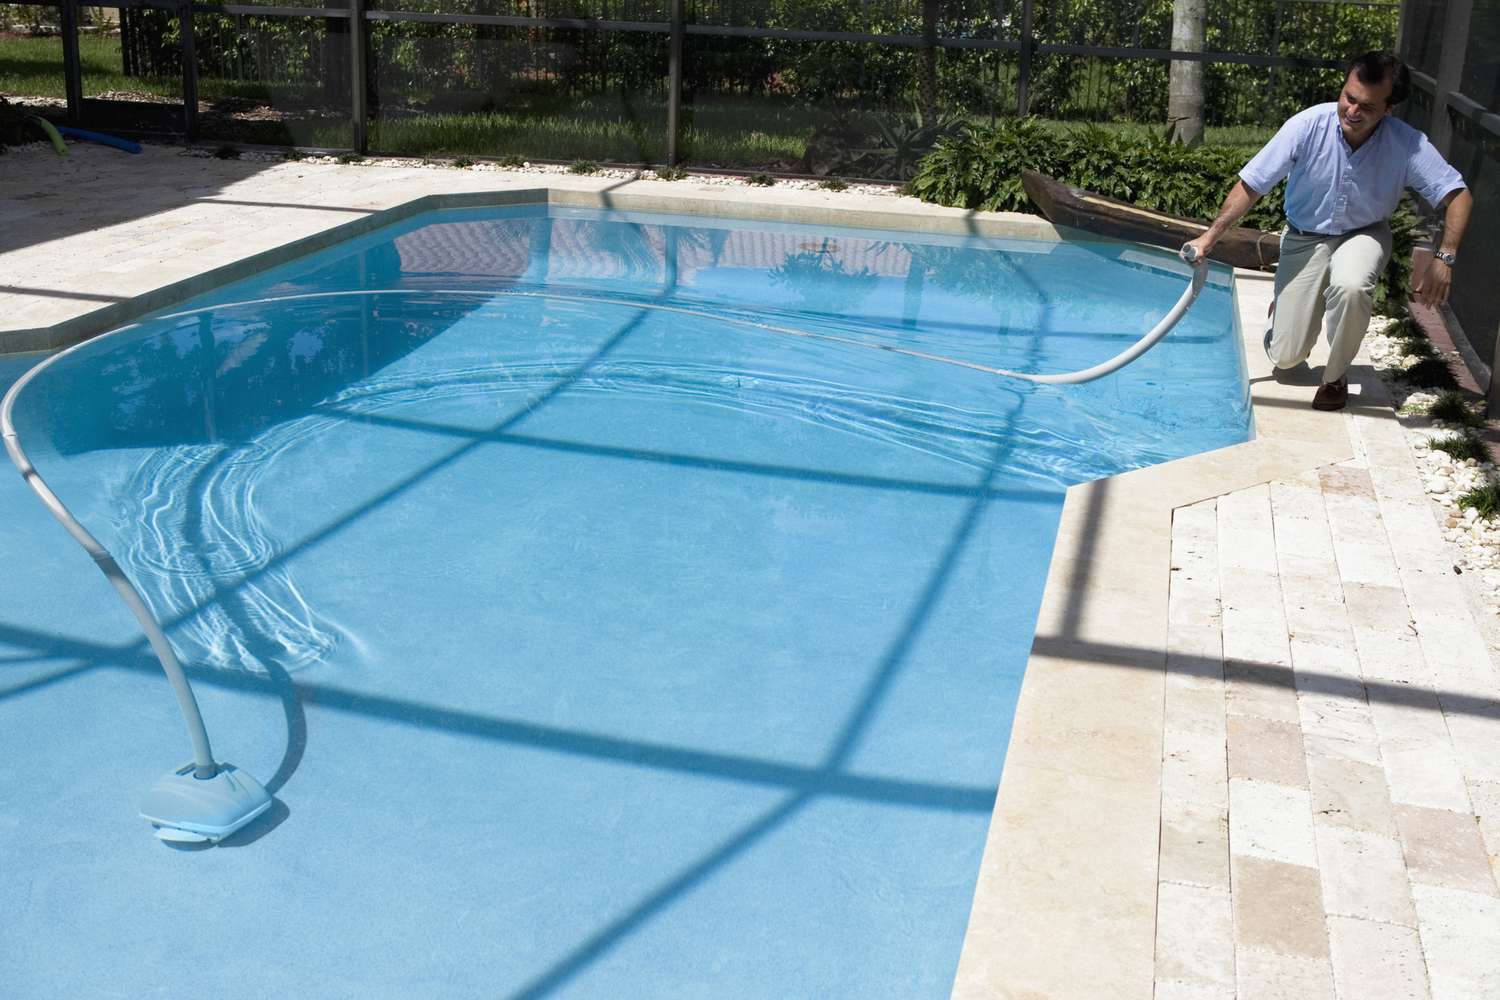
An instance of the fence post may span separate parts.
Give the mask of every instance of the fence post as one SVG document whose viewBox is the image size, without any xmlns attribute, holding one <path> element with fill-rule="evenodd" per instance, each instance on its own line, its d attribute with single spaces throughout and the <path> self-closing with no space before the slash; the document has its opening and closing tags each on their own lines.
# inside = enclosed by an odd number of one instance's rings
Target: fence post
<svg viewBox="0 0 1500 1000">
<path fill-rule="evenodd" d="M 349 0 L 350 74 L 350 98 L 353 150 L 362 155 L 368 151 L 367 120 L 368 101 L 366 63 L 366 0 Z"/>
<path fill-rule="evenodd" d="M 192 0 L 181 0 L 179 7 L 179 28 L 181 43 L 183 118 L 185 135 L 191 141 L 197 138 L 198 89 Z"/>
<path fill-rule="evenodd" d="M 1446 157 L 1451 151 L 1452 128 L 1448 108 L 1448 94 L 1458 90 L 1461 84 L 1465 61 L 1465 50 L 1469 33 L 1473 5 L 1472 0 L 1449 0 L 1444 9 L 1443 35 L 1438 64 L 1434 73 L 1436 81 L 1432 118 L 1427 131 L 1432 144 Z"/>
<path fill-rule="evenodd" d="M 64 0 L 61 9 L 61 24 L 67 109 L 66 117 L 68 122 L 76 125 L 82 118 L 83 91 L 78 29 L 79 0 Z"/>
<path fill-rule="evenodd" d="M 1017 114 L 1024 118 L 1029 112 L 1029 97 L 1028 92 L 1031 67 L 1033 40 L 1033 0 L 1023 0 L 1022 6 L 1019 66 L 1017 90 Z"/>
<path fill-rule="evenodd" d="M 684 0 L 672 0 L 670 11 L 669 86 L 667 116 L 667 144 L 666 159 L 669 166 L 676 166 L 680 159 L 681 104 L 682 96 L 684 21 Z"/>
</svg>

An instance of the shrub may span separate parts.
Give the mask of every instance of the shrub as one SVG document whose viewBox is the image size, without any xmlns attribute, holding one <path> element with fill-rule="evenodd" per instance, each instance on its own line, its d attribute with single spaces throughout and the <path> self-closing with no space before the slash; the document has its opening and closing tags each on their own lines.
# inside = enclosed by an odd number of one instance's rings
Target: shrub
<svg viewBox="0 0 1500 1000">
<path fill-rule="evenodd" d="M 1445 391 L 1428 407 L 1427 416 L 1432 418 L 1466 426 L 1475 427 L 1482 425 L 1482 419 L 1474 413 L 1463 394 L 1457 391 Z"/>
<path fill-rule="evenodd" d="M 1445 452 L 1459 461 L 1473 459 L 1479 462 L 1488 462 L 1490 458 L 1488 447 L 1473 432 L 1465 432 L 1438 439 L 1431 439 L 1429 443 L 1434 450 Z"/>
<path fill-rule="evenodd" d="M 1462 494 L 1457 501 L 1459 507 L 1465 509 L 1474 508 L 1484 520 L 1491 520 L 1500 510 L 1500 484 L 1491 481 L 1475 489 Z"/>
<path fill-rule="evenodd" d="M 362 163 L 366 158 L 358 153 L 351 152 L 348 152 L 337 155 L 336 162 L 340 164 L 355 164 Z"/>
<path fill-rule="evenodd" d="M 969 125 L 958 137 L 941 140 L 920 166 L 911 184 L 912 192 L 925 200 L 977 210 L 1034 211 L 1020 183 L 1021 170 L 1031 169 L 1096 192 L 1156 210 L 1197 218 L 1212 218 L 1254 147 L 1224 146 L 1183 147 L 1157 135 L 1121 133 L 1089 125 L 1057 130 L 1029 118 L 1000 120 L 988 125 Z M 1246 225 L 1279 225 L 1283 190 L 1278 186 L 1261 199 L 1247 216 Z"/>
<path fill-rule="evenodd" d="M 687 175 L 687 170 L 681 167 L 668 165 L 663 165 L 653 169 L 656 179 L 667 181 L 676 181 L 684 179 Z"/>
<path fill-rule="evenodd" d="M 214 151 L 213 157 L 223 160 L 238 159 L 240 155 L 240 150 L 231 144 L 226 143 L 218 146 Z"/>
<path fill-rule="evenodd" d="M 513 168 L 525 167 L 526 161 L 525 157 L 518 153 L 506 153 L 499 157 L 496 161 L 500 167 Z"/>
<path fill-rule="evenodd" d="M 1423 359 L 1437 357 L 1437 352 L 1430 340 L 1423 336 L 1401 338 L 1398 350 L 1402 356 Z"/>
<path fill-rule="evenodd" d="M 1403 340 L 1418 339 L 1426 340 L 1427 336 L 1420 326 L 1414 319 L 1408 315 L 1401 318 L 1400 322 L 1393 328 L 1387 332 L 1387 336 Z"/>
<path fill-rule="evenodd" d="M 1030 204 L 1019 181 L 1022 169 L 1033 169 L 1053 175 L 1060 173 L 1056 159 L 1057 149 L 1053 134 L 1034 118 L 1003 119 L 990 126 L 968 126 L 956 137 L 941 140 L 921 162 L 908 187 L 911 193 L 922 200 L 965 209 L 987 211 L 1030 211 Z"/>
<path fill-rule="evenodd" d="M 459 156 L 452 160 L 451 164 L 454 168 L 461 169 L 472 167 L 475 163 L 473 159 L 466 156 Z"/>
<path fill-rule="evenodd" d="M 568 168 L 569 172 L 575 174 L 592 174 L 598 172 L 600 168 L 599 164 L 591 160 L 586 160 L 580 159 L 572 162 Z"/>
<path fill-rule="evenodd" d="M 819 187 L 822 189 L 835 192 L 846 190 L 849 185 L 841 179 L 836 177 L 828 177 L 819 182 Z"/>
<path fill-rule="evenodd" d="M 776 183 L 775 178 L 769 174 L 761 172 L 749 175 L 745 180 L 747 184 L 758 186 L 771 186 Z"/>
<path fill-rule="evenodd" d="M 296 148 L 287 149 L 283 154 L 283 160 L 291 162 L 296 162 L 305 159 L 305 154 L 300 150 Z"/>
<path fill-rule="evenodd" d="M 1423 388 L 1433 388 L 1451 390 L 1458 390 L 1458 383 L 1446 361 L 1439 357 L 1432 357 L 1423 360 L 1399 373 L 1400 377 L 1410 384 Z"/>
</svg>

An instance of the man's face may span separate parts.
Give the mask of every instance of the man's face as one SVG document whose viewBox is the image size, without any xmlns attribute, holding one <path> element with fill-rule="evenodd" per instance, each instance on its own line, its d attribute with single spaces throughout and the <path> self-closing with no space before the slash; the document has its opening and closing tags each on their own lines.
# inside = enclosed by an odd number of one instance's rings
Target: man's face
<svg viewBox="0 0 1500 1000">
<path fill-rule="evenodd" d="M 1355 72 L 1351 71 L 1346 79 L 1338 100 L 1338 112 L 1341 129 L 1349 145 L 1357 147 L 1371 134 L 1380 121 L 1391 110 L 1388 101 L 1393 88 L 1393 80 L 1387 79 L 1373 86 L 1360 81 Z"/>
</svg>

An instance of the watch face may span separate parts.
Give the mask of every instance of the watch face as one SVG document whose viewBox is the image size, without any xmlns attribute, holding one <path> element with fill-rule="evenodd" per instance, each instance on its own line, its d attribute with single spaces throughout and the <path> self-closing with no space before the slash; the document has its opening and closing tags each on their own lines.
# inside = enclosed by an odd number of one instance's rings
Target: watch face
<svg viewBox="0 0 1500 1000">
<path fill-rule="evenodd" d="M 1453 253 L 1442 251 L 1435 252 L 1435 258 L 1451 266 L 1456 262 L 1456 257 Z"/>
</svg>

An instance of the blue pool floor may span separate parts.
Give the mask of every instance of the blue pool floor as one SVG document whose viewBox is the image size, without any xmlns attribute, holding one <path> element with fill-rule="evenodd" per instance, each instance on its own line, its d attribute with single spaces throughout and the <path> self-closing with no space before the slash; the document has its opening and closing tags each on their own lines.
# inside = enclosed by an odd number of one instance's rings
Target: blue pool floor
<svg viewBox="0 0 1500 1000">
<path fill-rule="evenodd" d="M 901 816 L 939 809 L 987 822 L 994 787 L 943 781 L 944 763 L 929 778 L 891 780 L 901 762 L 859 759 L 862 732 L 880 725 L 875 705 L 892 672 L 876 663 L 822 757 L 787 760 L 758 755 L 751 746 L 715 746 L 715 719 L 703 719 L 698 744 L 621 738 L 588 728 L 507 717 L 472 692 L 448 686 L 442 667 L 443 635 L 405 647 L 435 658 L 402 688 L 327 668 L 295 682 L 285 673 L 196 672 L 197 692 L 220 755 L 261 778 L 277 797 L 274 815 L 212 851 L 174 851 L 152 840 L 135 807 L 147 781 L 187 756 L 176 709 L 139 633 L 91 563 L 14 475 L 0 476 L 0 566 L 0 760 L 6 761 L 6 794 L 0 807 L 1 883 L 12 917 L 0 924 L 0 976 L 8 996 L 560 996 L 611 996 L 614 981 L 655 982 L 661 996 L 768 996 L 756 966 L 781 965 L 774 978 L 804 983 L 809 997 L 847 995 L 853 984 L 907 977 L 925 993 L 952 973 L 954 913 L 926 911 L 903 893 L 920 872 L 879 872 L 863 855 L 871 804 L 893 813 L 882 836 L 901 838 Z M 862 958 L 859 969 L 822 942 L 865 920 L 870 907 L 886 907 L 904 928 L 901 953 Z M 499 800 L 485 774 L 541 768 L 558 753 L 578 759 L 567 786 L 530 801 Z M 888 661 L 899 660 L 933 610 L 923 595 L 891 617 Z M 798 879 L 816 902 L 781 897 L 787 858 L 825 859 Z M 932 554 L 935 580 L 959 569 L 958 544 Z M 562 714 L 614 709 L 605 691 Z M 972 529 L 958 500 L 947 505 L 959 534 Z M 733 904 L 700 906 L 703 896 L 727 891 Z M 729 914 L 729 925 L 703 925 L 702 912 Z M 641 852 L 643 838 L 673 835 L 682 837 Z M 612 806 L 591 814 L 591 787 Z M 839 843 L 798 841 L 838 831 Z M 552 843 L 536 837 L 549 827 L 566 835 Z M 971 836 L 946 849 L 973 852 Z M 968 895 L 968 878 L 944 894 Z"/>
</svg>

